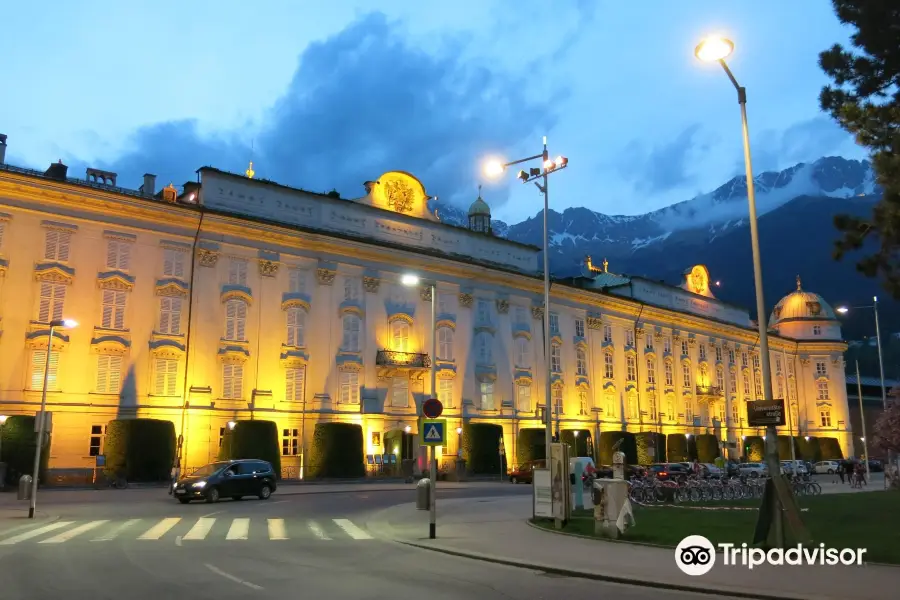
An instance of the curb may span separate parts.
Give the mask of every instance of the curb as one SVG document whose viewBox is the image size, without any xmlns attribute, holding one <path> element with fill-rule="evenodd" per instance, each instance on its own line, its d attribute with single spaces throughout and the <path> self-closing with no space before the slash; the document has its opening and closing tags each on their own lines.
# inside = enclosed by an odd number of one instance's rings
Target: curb
<svg viewBox="0 0 900 600">
<path fill-rule="evenodd" d="M 703 587 L 643 580 L 592 572 L 581 571 L 552 566 L 521 562 L 511 559 L 486 555 L 474 552 L 435 547 L 402 540 L 394 540 L 407 546 L 448 555 L 478 560 L 491 563 L 520 568 L 540 571 L 545 573 L 577 578 L 587 579 L 638 587 L 679 591 L 718 597 L 745 598 L 755 600 L 808 600 L 805 596 L 787 594 L 781 595 L 751 592 L 720 587 L 712 587 L 708 585 Z"/>
<path fill-rule="evenodd" d="M 548 528 L 542 527 L 526 519 L 525 522 L 528 526 L 543 532 L 556 535 L 561 535 L 591 540 L 602 543 L 624 544 L 649 547 L 659 549 L 674 550 L 676 546 L 669 546 L 645 542 L 621 540 L 601 538 L 586 535 L 552 530 Z"/>
</svg>

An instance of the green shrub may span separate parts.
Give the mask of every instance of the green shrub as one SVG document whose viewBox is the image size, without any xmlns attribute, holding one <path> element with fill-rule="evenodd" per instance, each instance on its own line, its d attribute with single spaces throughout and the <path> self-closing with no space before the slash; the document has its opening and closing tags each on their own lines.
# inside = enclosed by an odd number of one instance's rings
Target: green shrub
<svg viewBox="0 0 900 600">
<path fill-rule="evenodd" d="M 844 457 L 839 443 L 836 438 L 828 437 L 819 438 L 819 443 L 821 454 L 821 460 L 842 460 Z"/>
<path fill-rule="evenodd" d="M 500 441 L 502 434 L 502 429 L 501 425 L 477 423 L 468 423 L 463 425 L 463 457 L 466 462 L 467 471 L 472 474 L 498 474 L 506 468 L 506 461 L 505 452 L 502 461 L 499 453 Z"/>
<path fill-rule="evenodd" d="M 765 441 L 763 437 L 757 436 L 748 436 L 743 442 L 746 455 L 748 462 L 763 462 L 765 458 Z"/>
<path fill-rule="evenodd" d="M 318 423 L 315 427 L 311 452 L 311 460 L 309 466 L 310 476 L 324 478 L 356 478 L 365 476 L 364 438 L 362 427 L 356 424 L 346 423 Z"/>
<path fill-rule="evenodd" d="M 634 434 L 630 432 L 618 431 L 606 431 L 600 433 L 600 438 L 598 442 L 599 458 L 599 464 L 604 465 L 613 465 L 613 445 L 621 439 L 625 439 L 619 448 L 619 451 L 625 453 L 625 458 L 626 464 L 637 464 L 637 448 Z"/>
<path fill-rule="evenodd" d="M 594 452 L 592 447 L 591 432 L 588 430 L 564 430 L 560 433 L 561 441 L 569 446 L 570 450 L 570 457 L 594 457 Z M 578 432 L 578 436 L 574 436 L 576 431 Z"/>
<path fill-rule="evenodd" d="M 17 485 L 19 478 L 25 474 L 32 475 L 36 445 L 35 416 L 15 415 L 8 418 L 5 424 L 0 429 L 0 436 L 2 436 L 2 446 L 0 450 L 2 456 L 1 461 L 7 464 L 6 481 L 7 485 Z M 39 474 L 39 482 L 46 482 L 46 472 L 49 459 L 50 436 L 45 434 L 45 441 L 42 446 L 41 463 Z"/>
<path fill-rule="evenodd" d="M 687 437 L 683 434 L 668 434 L 666 437 L 666 454 L 668 462 L 683 462 L 688 461 L 690 457 L 689 453 Z"/>
<path fill-rule="evenodd" d="M 655 432 L 644 432 L 635 434 L 636 452 L 637 464 L 644 465 L 660 462 L 665 462 L 666 435 Z"/>
<path fill-rule="evenodd" d="M 696 458 L 701 463 L 714 463 L 715 459 L 720 455 L 720 443 L 718 438 L 712 434 L 701 434 L 693 437 L 696 450 Z"/>
<path fill-rule="evenodd" d="M 797 448 L 799 452 L 799 458 L 803 460 L 815 463 L 822 460 L 822 455 L 819 440 L 817 437 L 801 437 L 797 439 Z"/>
<path fill-rule="evenodd" d="M 106 430 L 104 448 L 106 458 L 105 473 L 109 477 L 125 476 L 128 481 L 137 482 L 152 482 L 168 480 L 175 460 L 176 440 L 174 424 L 170 421 L 153 419 L 138 418 L 109 421 Z"/>
<path fill-rule="evenodd" d="M 226 428 L 222 446 L 218 457 L 223 460 L 242 459 L 257 459 L 269 462 L 278 479 L 281 475 L 281 456 L 277 426 L 275 422 L 262 420 L 236 421 L 233 431 Z"/>
<path fill-rule="evenodd" d="M 518 433 L 516 447 L 516 459 L 519 465 L 532 460 L 544 459 L 546 450 L 545 429 L 529 428 L 524 429 L 520 429 Z"/>
<path fill-rule="evenodd" d="M 794 443 L 794 449 L 793 456 L 797 459 L 801 458 L 799 450 L 797 446 L 797 438 L 783 435 L 777 435 L 777 445 L 779 460 L 791 460 L 792 458 L 791 444 Z"/>
</svg>

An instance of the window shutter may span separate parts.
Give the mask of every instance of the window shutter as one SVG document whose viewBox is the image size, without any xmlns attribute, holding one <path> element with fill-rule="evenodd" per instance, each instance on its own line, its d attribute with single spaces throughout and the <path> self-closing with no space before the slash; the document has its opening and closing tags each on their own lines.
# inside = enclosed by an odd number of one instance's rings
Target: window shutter
<svg viewBox="0 0 900 600">
<path fill-rule="evenodd" d="M 53 260 L 57 258 L 58 236 L 59 232 L 55 230 L 47 230 L 45 236 L 45 247 L 44 258 L 48 260 Z"/>
<path fill-rule="evenodd" d="M 125 242 L 119 242 L 118 268 L 125 271 L 129 270 L 130 264 L 130 259 L 131 243 Z"/>
<path fill-rule="evenodd" d="M 101 325 L 105 328 L 111 328 L 113 325 L 113 314 L 115 299 L 115 292 L 112 290 L 103 290 L 102 295 L 102 310 Z"/>
<path fill-rule="evenodd" d="M 118 291 L 114 293 L 115 303 L 115 312 L 114 327 L 117 329 L 124 329 L 125 306 L 126 300 L 126 295 L 124 291 Z"/>
<path fill-rule="evenodd" d="M 107 251 L 106 266 L 110 269 L 118 269 L 119 247 L 119 242 L 116 240 L 109 240 L 107 243 Z"/>
<path fill-rule="evenodd" d="M 175 272 L 175 251 L 171 249 L 168 248 L 164 249 L 163 266 L 163 274 L 166 276 L 174 276 Z"/>
<path fill-rule="evenodd" d="M 98 393 L 107 393 L 109 380 L 110 356 L 108 355 L 99 355 L 98 358 L 96 389 Z"/>
<path fill-rule="evenodd" d="M 182 303 L 183 303 L 181 298 L 171 298 L 171 304 L 172 310 L 171 312 L 169 333 L 174 334 L 180 334 Z"/>
<path fill-rule="evenodd" d="M 58 382 L 57 378 L 60 353 L 58 352 L 53 352 L 50 357 L 49 369 L 48 390 L 56 390 L 58 387 Z"/>
<path fill-rule="evenodd" d="M 51 307 L 53 292 L 53 287 L 51 283 L 45 282 L 40 283 L 40 299 L 38 313 L 38 321 L 42 323 L 46 323 L 50 321 Z"/>
<path fill-rule="evenodd" d="M 171 325 L 171 315 L 172 299 L 170 298 L 164 297 L 160 299 L 159 320 L 159 331 L 162 333 L 169 333 Z"/>
<path fill-rule="evenodd" d="M 58 232 L 57 260 L 65 262 L 68 261 L 71 234 L 68 232 Z"/>
<path fill-rule="evenodd" d="M 236 301 L 237 305 L 236 310 L 237 314 L 236 319 L 236 340 L 242 341 L 245 340 L 245 325 L 247 306 L 244 302 Z"/>
<path fill-rule="evenodd" d="M 230 300 L 226 302 L 226 316 L 225 339 L 234 341 L 236 332 L 237 304 L 238 300 Z"/>
<path fill-rule="evenodd" d="M 119 393 L 120 389 L 121 372 L 123 360 L 121 356 L 109 356 L 109 376 L 108 393 Z"/>
<path fill-rule="evenodd" d="M 287 325 L 287 345 L 292 346 L 297 346 L 296 337 L 297 313 L 297 308 L 289 308 L 286 315 Z"/>
<path fill-rule="evenodd" d="M 242 398 L 243 365 L 234 365 L 233 377 L 233 381 L 232 398 L 237 399 Z"/>
<path fill-rule="evenodd" d="M 178 362 L 172 359 L 166 360 L 168 369 L 167 378 L 167 395 L 173 396 L 176 395 L 176 390 L 177 372 Z"/>
<path fill-rule="evenodd" d="M 62 319 L 64 303 L 66 292 L 66 285 L 61 283 L 50 284 L 53 297 L 51 318 L 54 320 Z"/>
<path fill-rule="evenodd" d="M 31 384 L 30 389 L 37 390 L 41 390 L 43 383 L 44 367 L 46 363 L 46 352 L 43 350 L 36 350 L 32 352 L 31 371 Z"/>
<path fill-rule="evenodd" d="M 154 375 L 155 379 L 154 386 L 154 394 L 159 395 L 164 395 L 166 392 L 167 361 L 164 359 L 156 359 L 154 366 Z"/>
</svg>

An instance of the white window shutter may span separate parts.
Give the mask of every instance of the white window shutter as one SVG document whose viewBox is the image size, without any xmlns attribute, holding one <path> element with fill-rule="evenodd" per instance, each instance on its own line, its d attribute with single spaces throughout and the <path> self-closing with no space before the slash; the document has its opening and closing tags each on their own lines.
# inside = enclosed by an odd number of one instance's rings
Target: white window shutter
<svg viewBox="0 0 900 600">
<path fill-rule="evenodd" d="M 63 311 L 67 285 L 61 283 L 51 284 L 51 286 L 53 297 L 53 307 L 51 317 L 54 320 L 59 320 L 63 318 Z"/>
<path fill-rule="evenodd" d="M 47 260 L 53 260 L 57 259 L 57 253 L 59 232 L 55 230 L 47 230 L 45 236 L 45 245 L 44 258 Z"/>
<path fill-rule="evenodd" d="M 169 333 L 174 334 L 180 334 L 181 315 L 182 307 L 182 298 L 171 298 L 171 312 L 169 329 Z"/>
<path fill-rule="evenodd" d="M 106 267 L 109 269 L 114 269 L 118 268 L 119 246 L 119 242 L 116 240 L 108 240 L 107 245 Z"/>
<path fill-rule="evenodd" d="M 70 232 L 58 232 L 58 237 L 57 260 L 65 262 L 69 260 L 69 254 L 71 234 Z"/>
<path fill-rule="evenodd" d="M 130 265 L 131 243 L 125 242 L 120 242 L 119 247 L 118 268 L 125 271 L 129 270 Z"/>
<path fill-rule="evenodd" d="M 40 285 L 40 300 L 38 312 L 38 321 L 42 323 L 46 323 L 50 321 L 51 309 L 53 298 L 53 284 L 46 282 L 42 282 Z"/>
<path fill-rule="evenodd" d="M 238 399 L 242 397 L 243 381 L 243 365 L 234 365 L 233 399 Z"/>
<path fill-rule="evenodd" d="M 115 311 L 114 328 L 119 329 L 124 329 L 125 308 L 126 300 L 126 293 L 123 291 L 117 291 L 115 294 Z"/>
<path fill-rule="evenodd" d="M 174 276 L 175 272 L 175 251 L 169 248 L 165 248 L 163 252 L 164 252 L 163 261 L 163 274 L 166 276 Z"/>
<path fill-rule="evenodd" d="M 167 361 L 164 359 L 156 359 L 154 366 L 154 378 L 155 376 L 154 391 L 154 395 L 163 395 L 166 393 Z"/>
<path fill-rule="evenodd" d="M 99 355 L 97 365 L 97 376 L 96 391 L 99 393 L 107 393 L 109 380 L 110 356 L 108 355 Z"/>
<path fill-rule="evenodd" d="M 159 329 L 160 333 L 169 333 L 171 325 L 171 318 L 172 298 L 164 297 L 160 299 L 159 320 Z"/>
<path fill-rule="evenodd" d="M 170 359 L 166 360 L 167 366 L 166 394 L 172 396 L 176 395 L 177 370 L 178 366 L 177 360 Z"/>
<path fill-rule="evenodd" d="M 121 378 L 121 374 L 123 359 L 121 356 L 111 356 L 109 363 L 109 378 L 108 393 L 120 393 Z"/>
<path fill-rule="evenodd" d="M 236 340 L 241 341 L 245 341 L 245 325 L 247 309 L 247 305 L 241 301 L 237 301 L 236 334 Z"/>
<path fill-rule="evenodd" d="M 102 290 L 102 307 L 101 326 L 105 328 L 111 328 L 113 325 L 113 314 L 115 299 L 115 292 L 112 290 Z"/>
</svg>

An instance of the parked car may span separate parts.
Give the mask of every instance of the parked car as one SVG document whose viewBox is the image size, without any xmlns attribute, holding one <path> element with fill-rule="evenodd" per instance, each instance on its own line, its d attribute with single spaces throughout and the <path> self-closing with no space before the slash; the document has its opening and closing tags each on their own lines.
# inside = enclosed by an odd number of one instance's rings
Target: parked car
<svg viewBox="0 0 900 600">
<path fill-rule="evenodd" d="M 266 501 L 276 489 L 276 477 L 271 464 L 265 461 L 252 459 L 213 462 L 204 466 L 178 481 L 174 487 L 173 494 L 183 505 L 193 500 L 204 500 L 210 503 L 216 502 L 223 497 L 230 497 L 234 500 L 239 500 L 245 496 L 256 496 Z"/>
<path fill-rule="evenodd" d="M 701 463 L 701 466 L 704 470 L 703 476 L 706 477 L 716 478 L 720 478 L 725 475 L 725 471 L 721 468 L 711 463 Z"/>
<path fill-rule="evenodd" d="M 655 474 L 656 478 L 663 481 L 670 480 L 682 480 L 687 478 L 691 471 L 685 467 L 683 463 L 657 463 L 649 466 L 649 471 Z"/>
<path fill-rule="evenodd" d="M 726 472 L 729 477 L 735 476 L 739 476 L 739 470 L 741 463 L 735 460 L 729 460 L 726 465 Z"/>
<path fill-rule="evenodd" d="M 538 459 L 536 460 L 528 461 L 511 470 L 509 474 L 509 481 L 514 484 L 519 483 L 532 483 L 533 479 L 533 472 L 535 468 L 545 468 L 546 462 L 544 459 Z"/>
<path fill-rule="evenodd" d="M 870 472 L 883 472 L 884 470 L 882 461 L 876 459 L 872 459 L 868 461 L 869 467 Z"/>
<path fill-rule="evenodd" d="M 829 460 L 827 461 L 819 461 L 814 464 L 814 473 L 819 474 L 833 474 L 837 472 L 841 464 L 837 461 Z"/>
<path fill-rule="evenodd" d="M 799 460 L 783 460 L 781 463 L 781 469 L 782 473 L 790 475 L 806 475 L 809 473 L 807 468 L 803 461 Z"/>
<path fill-rule="evenodd" d="M 768 468 L 765 463 L 751 462 L 740 464 L 739 471 L 739 475 L 753 478 L 758 477 L 764 477 L 768 475 Z"/>
</svg>

